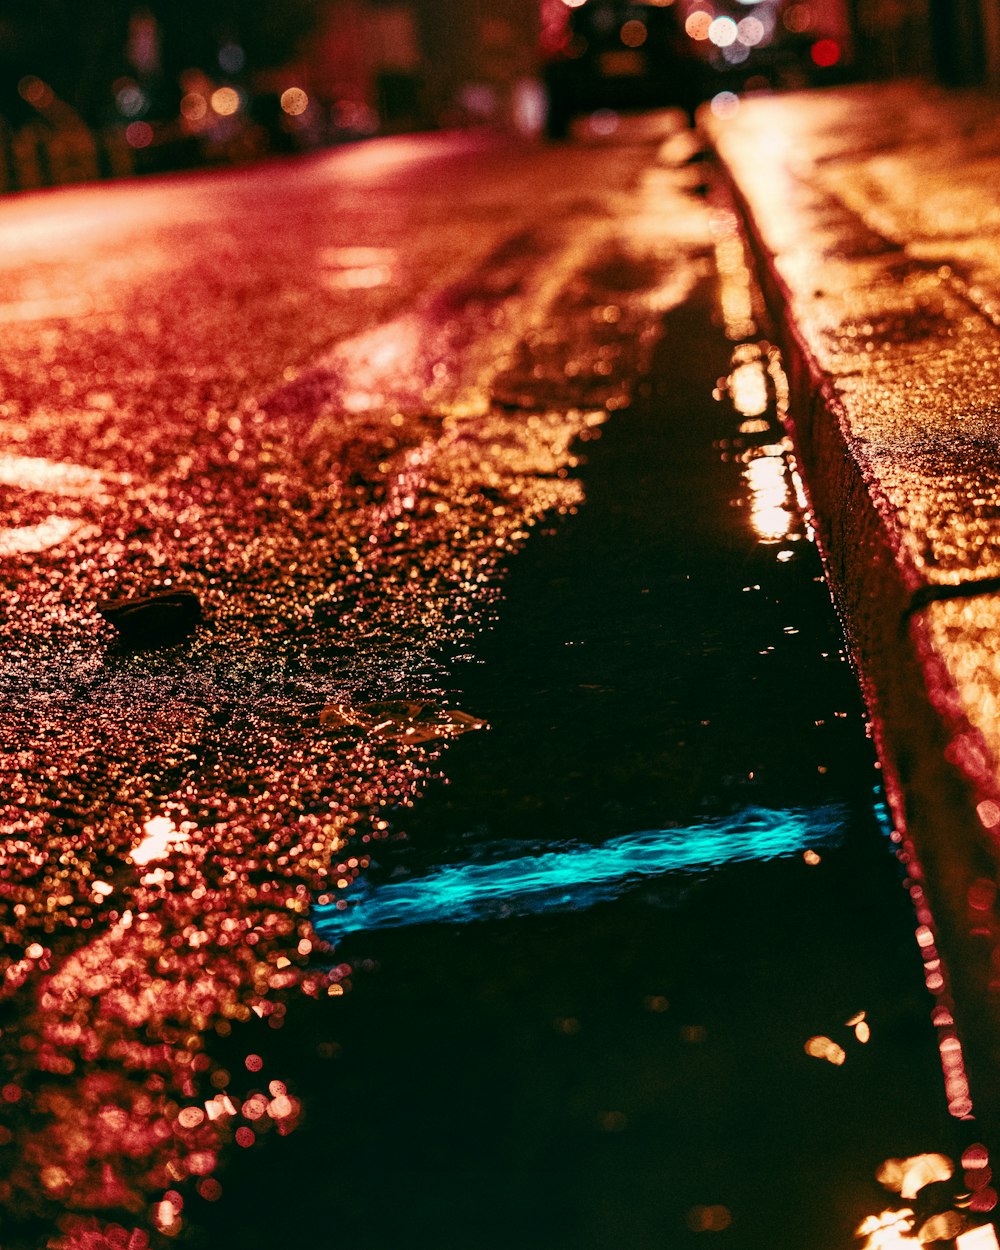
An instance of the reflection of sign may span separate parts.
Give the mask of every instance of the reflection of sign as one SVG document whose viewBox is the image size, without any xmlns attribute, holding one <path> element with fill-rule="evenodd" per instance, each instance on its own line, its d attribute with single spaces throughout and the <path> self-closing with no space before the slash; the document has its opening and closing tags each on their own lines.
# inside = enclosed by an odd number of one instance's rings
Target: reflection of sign
<svg viewBox="0 0 1000 1250">
<path fill-rule="evenodd" d="M 362 887 L 348 908 L 343 899 L 316 907 L 317 929 L 328 939 L 348 932 L 430 923 L 460 924 L 515 915 L 539 914 L 551 910 L 580 910 L 615 898 L 645 879 L 656 879 L 672 874 L 702 873 L 728 863 L 790 856 L 811 845 L 838 844 L 846 811 L 836 804 L 819 807 L 780 809 L 747 808 L 729 816 L 708 818 L 696 825 L 625 834 L 601 844 L 561 843 L 550 846 L 517 842 L 509 844 L 510 854 L 502 855 L 504 846 L 496 845 L 499 858 L 438 865 L 424 874 Z M 674 879 L 682 890 L 688 878 L 682 875 Z"/>
<path fill-rule="evenodd" d="M 599 60 L 599 71 L 603 77 L 642 77 L 647 71 L 646 57 L 641 53 L 633 50 L 616 50 L 602 53 Z"/>
</svg>

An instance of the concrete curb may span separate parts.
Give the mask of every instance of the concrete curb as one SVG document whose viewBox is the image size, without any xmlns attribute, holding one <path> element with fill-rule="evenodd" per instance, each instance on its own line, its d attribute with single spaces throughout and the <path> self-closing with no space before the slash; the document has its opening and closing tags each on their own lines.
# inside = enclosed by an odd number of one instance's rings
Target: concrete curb
<svg viewBox="0 0 1000 1250">
<path fill-rule="evenodd" d="M 722 193 L 736 213 L 789 378 L 789 428 L 801 466 L 826 568 L 868 706 L 902 859 L 920 922 L 918 932 L 928 985 L 937 997 L 936 1012 L 950 1110 L 965 1119 L 971 1111 L 962 1055 L 966 1053 L 977 1118 L 994 1125 L 1000 1112 L 1000 922 L 996 902 L 1000 856 L 994 834 L 1000 821 L 997 753 L 970 712 L 970 683 L 962 664 L 963 646 L 991 647 L 994 625 L 1000 627 L 1000 598 L 990 577 L 982 578 L 976 568 L 945 576 L 913 552 L 925 550 L 927 540 L 908 526 L 906 511 L 860 429 L 857 378 L 863 379 L 867 361 L 853 360 L 840 370 L 830 368 L 825 327 L 817 331 L 808 290 L 810 212 L 827 226 L 844 204 L 810 205 L 807 189 L 800 209 L 783 205 L 786 218 L 800 212 L 803 235 L 788 234 L 752 185 L 751 156 L 741 156 L 726 124 L 703 112 L 701 123 L 716 151 L 725 184 Z M 833 232 L 841 248 L 851 237 L 874 250 L 877 282 L 895 267 L 901 275 L 917 272 L 904 240 L 872 237 L 868 223 L 844 219 Z M 943 617 L 955 618 L 974 601 L 973 617 L 950 641 Z M 817 234 L 814 248 L 815 274 L 823 274 L 830 235 Z M 873 97 L 843 92 L 847 111 L 864 109 Z M 940 305 L 953 320 L 969 310 L 942 297 Z M 797 151 L 799 188 L 809 187 L 809 169 Z M 850 321 L 851 286 L 844 286 L 842 323 Z M 807 97 L 789 97 L 786 109 L 801 109 Z M 905 367 L 907 342 L 901 342 L 896 366 Z M 750 102 L 743 136 L 757 120 Z M 782 119 L 770 100 L 768 124 Z M 970 350 L 966 368 L 978 368 L 977 356 Z"/>
</svg>

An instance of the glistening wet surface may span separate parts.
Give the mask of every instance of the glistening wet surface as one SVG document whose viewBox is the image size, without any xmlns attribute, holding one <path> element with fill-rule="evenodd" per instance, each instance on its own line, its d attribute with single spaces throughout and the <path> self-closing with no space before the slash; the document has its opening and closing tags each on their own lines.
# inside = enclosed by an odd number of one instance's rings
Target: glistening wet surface
<svg viewBox="0 0 1000 1250">
<path fill-rule="evenodd" d="M 309 1070 L 311 1116 L 293 1140 L 297 1227 L 367 1246 L 693 1247 L 718 1235 L 732 1247 L 893 1246 L 903 1200 L 875 1179 L 886 1160 L 941 1153 L 957 1162 L 976 1134 L 949 1116 L 909 901 L 877 811 L 878 774 L 816 551 L 795 505 L 795 488 L 767 392 L 767 344 L 733 350 L 714 324 L 717 293 L 708 282 L 667 320 L 650 392 L 587 447 L 584 508 L 530 544 L 511 568 L 493 629 L 468 648 L 454 695 L 490 722 L 491 732 L 457 742 L 447 757 L 447 782 L 433 782 L 417 806 L 391 812 L 387 838 L 345 911 L 329 907 L 316 920 L 356 975 L 351 1000 Z M 250 1244 L 270 1245 L 286 1219 L 257 1212 Z M 273 1186 L 277 1152 L 269 1149 L 251 1163 L 258 1187 Z M 956 1232 L 954 1190 L 947 1192 L 937 1230 Z M 711 398 L 717 373 L 746 410 Z M 934 1181 L 951 1169 L 937 1159 L 926 1176 Z M 217 1233 L 239 1207 L 226 1204 Z"/>
<path fill-rule="evenodd" d="M 366 1246 L 662 1246 L 720 1235 L 736 1246 L 844 1246 L 864 1217 L 894 1203 L 872 1176 L 883 1160 L 941 1151 L 958 1162 L 908 904 L 875 816 L 876 770 L 773 414 L 781 367 L 729 287 L 711 281 L 709 220 L 671 121 L 611 143 L 539 151 L 463 135 L 380 142 L 291 166 L 0 204 L 0 236 L 12 241 L 2 369 L 3 747 L 2 1203 L 5 1247 L 274 1246 L 281 1238 Z"/>
</svg>

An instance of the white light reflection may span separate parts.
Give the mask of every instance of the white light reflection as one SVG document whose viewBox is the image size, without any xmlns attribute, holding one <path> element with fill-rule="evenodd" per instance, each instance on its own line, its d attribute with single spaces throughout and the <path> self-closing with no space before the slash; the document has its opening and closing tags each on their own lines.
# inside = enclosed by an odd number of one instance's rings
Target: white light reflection
<svg viewBox="0 0 1000 1250">
<path fill-rule="evenodd" d="M 329 268 L 351 269 L 384 266 L 390 266 L 395 263 L 397 256 L 396 250 L 390 248 L 357 246 L 323 248 L 319 258 L 321 263 Z"/>
<path fill-rule="evenodd" d="M 51 516 L 44 521 L 34 525 L 0 529 L 0 558 L 21 554 L 39 553 L 58 546 L 87 528 L 83 522 L 56 516 Z"/>
<path fill-rule="evenodd" d="M 386 266 L 369 266 L 362 268 L 350 268 L 332 272 L 324 276 L 324 282 L 327 287 L 334 290 L 357 290 L 372 289 L 389 284 L 393 272 Z"/>
<path fill-rule="evenodd" d="M 22 323 L 53 319 L 57 320 L 78 318 L 96 311 L 92 302 L 88 297 L 63 297 L 41 298 L 0 303 L 0 323 Z"/>
<path fill-rule="evenodd" d="M 735 43 L 738 37 L 738 30 L 737 23 L 730 17 L 718 17 L 711 22 L 708 32 L 708 38 L 716 47 L 725 48 Z"/>
<path fill-rule="evenodd" d="M 956 1240 L 956 1250 L 1000 1250 L 1000 1243 L 997 1239 L 996 1231 L 993 1225 L 984 1225 L 968 1230 L 960 1234 Z"/>
<path fill-rule="evenodd" d="M 389 284 L 391 280 L 397 255 L 394 249 L 380 247 L 346 246 L 325 248 L 321 251 L 318 258 L 321 266 L 325 269 L 324 282 L 329 288 L 337 290 L 355 290 L 372 289 Z"/>
<path fill-rule="evenodd" d="M 713 114 L 720 119 L 725 120 L 733 117 L 738 113 L 740 106 L 739 96 L 730 91 L 722 91 L 713 96 L 709 106 Z"/>
<path fill-rule="evenodd" d="M 729 376 L 728 384 L 733 404 L 741 415 L 747 417 L 757 417 L 767 411 L 769 401 L 766 370 L 762 361 L 758 359 L 739 364 Z"/>
<path fill-rule="evenodd" d="M 886 1210 L 876 1216 L 867 1217 L 857 1230 L 857 1236 L 865 1236 L 869 1237 L 860 1250 L 912 1250 L 918 1242 L 911 1235 L 913 1220 L 913 1211 L 907 1208 L 895 1210 Z"/>
<path fill-rule="evenodd" d="M 742 19 L 737 25 L 738 39 L 741 44 L 748 48 L 754 47 L 760 44 L 765 37 L 766 31 L 762 22 L 755 16 L 749 16 Z"/>
<path fill-rule="evenodd" d="M 190 841 L 188 833 L 176 827 L 171 819 L 165 816 L 156 816 L 145 822 L 143 826 L 143 838 L 131 851 L 128 858 L 136 865 L 142 866 L 163 858 Z"/>
<path fill-rule="evenodd" d="M 417 365 L 424 340 L 420 317 L 404 317 L 356 337 L 341 345 L 334 357 L 335 364 L 341 375 L 349 409 L 353 411 L 361 411 L 383 402 L 383 393 L 389 386 L 394 376 L 414 376 L 417 372 Z"/>
<path fill-rule="evenodd" d="M 796 515 L 790 493 L 784 457 L 780 445 L 766 447 L 746 465 L 744 471 L 751 493 L 751 523 L 761 539 L 768 542 L 778 542 L 792 536 L 795 526 Z"/>
<path fill-rule="evenodd" d="M 106 484 L 105 475 L 82 466 L 70 463 L 53 461 L 39 457 L 31 457 L 0 453 L 0 485 L 48 493 L 53 495 L 75 497 L 90 497 L 103 494 Z M 129 479 L 121 474 L 111 479 L 120 484 L 126 483 Z"/>
</svg>

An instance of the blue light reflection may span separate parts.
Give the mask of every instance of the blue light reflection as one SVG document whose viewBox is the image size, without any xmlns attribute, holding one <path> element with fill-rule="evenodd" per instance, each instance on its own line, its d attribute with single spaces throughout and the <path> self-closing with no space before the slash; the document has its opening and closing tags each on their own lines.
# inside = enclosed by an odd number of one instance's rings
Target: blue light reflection
<svg viewBox="0 0 1000 1250">
<path fill-rule="evenodd" d="M 350 932 L 429 923 L 461 923 L 555 910 L 578 910 L 612 898 L 644 879 L 674 872 L 701 871 L 737 861 L 763 860 L 792 855 L 814 846 L 837 843 L 847 810 L 838 804 L 809 809 L 748 808 L 731 816 L 707 820 L 697 825 L 632 833 L 599 845 L 565 844 L 538 854 L 523 854 L 493 862 L 444 865 L 422 875 L 375 885 L 365 884 L 340 901 L 348 906 L 317 906 L 313 915 L 317 930 L 328 939 Z M 514 843 L 510 851 L 523 850 L 525 845 Z"/>
</svg>

